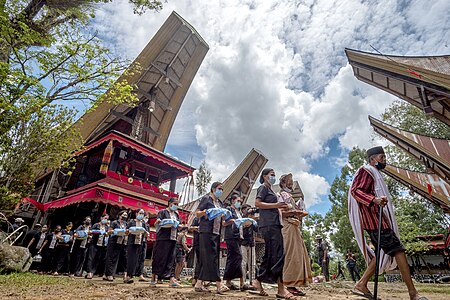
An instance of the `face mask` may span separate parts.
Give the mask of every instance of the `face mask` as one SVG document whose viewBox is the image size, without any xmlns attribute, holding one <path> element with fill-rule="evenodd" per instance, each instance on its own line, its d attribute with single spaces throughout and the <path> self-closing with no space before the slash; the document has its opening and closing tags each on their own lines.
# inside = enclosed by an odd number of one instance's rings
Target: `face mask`
<svg viewBox="0 0 450 300">
<path fill-rule="evenodd" d="M 377 162 L 375 165 L 375 167 L 379 170 L 381 170 L 385 168 L 386 167 L 386 163 Z"/>
<path fill-rule="evenodd" d="M 172 204 L 170 208 L 172 211 L 176 211 L 178 208 L 178 206 L 174 204 L 173 205 Z"/>
<path fill-rule="evenodd" d="M 107 219 L 105 219 L 101 220 L 102 225 L 103 224 L 106 224 L 107 223 Z"/>
<path fill-rule="evenodd" d="M 269 180 L 268 180 L 271 185 L 273 185 L 276 181 L 276 177 L 274 176 L 269 176 Z"/>
<path fill-rule="evenodd" d="M 292 189 L 288 188 L 289 187 L 284 187 L 283 190 L 290 193 L 291 191 L 292 193 Z"/>
<path fill-rule="evenodd" d="M 222 190 L 218 189 L 214 192 L 214 195 L 218 198 L 220 198 L 221 197 L 223 193 Z"/>
<path fill-rule="evenodd" d="M 90 225 L 91 221 L 85 221 L 85 223 L 84 221 L 85 225 Z"/>
<path fill-rule="evenodd" d="M 137 215 L 137 219 L 139 220 L 143 220 L 144 216 L 145 215 Z"/>
<path fill-rule="evenodd" d="M 236 202 L 234 205 L 236 209 L 239 209 L 241 207 L 241 203 L 240 202 Z"/>
</svg>

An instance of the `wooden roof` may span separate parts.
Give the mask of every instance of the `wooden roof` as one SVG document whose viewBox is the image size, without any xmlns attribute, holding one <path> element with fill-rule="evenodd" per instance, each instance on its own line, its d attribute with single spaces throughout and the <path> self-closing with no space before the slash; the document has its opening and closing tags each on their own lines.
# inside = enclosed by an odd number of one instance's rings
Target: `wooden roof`
<svg viewBox="0 0 450 300">
<path fill-rule="evenodd" d="M 257 180 L 259 175 L 266 164 L 268 160 L 261 152 L 255 149 L 252 149 L 238 166 L 223 183 L 223 194 L 221 198 L 222 201 L 228 199 L 231 195 L 235 193 L 240 195 L 244 203 L 246 202 L 254 184 Z M 190 211 L 195 211 L 198 205 L 199 199 L 198 199 L 187 204 L 183 208 Z"/>
<path fill-rule="evenodd" d="M 424 56 L 418 57 L 392 56 L 369 53 L 350 49 L 345 49 L 346 54 L 349 62 L 352 66 L 355 77 L 360 80 L 394 95 L 412 104 L 421 109 L 426 113 L 435 117 L 450 126 L 450 55 L 444 56 Z"/>
<path fill-rule="evenodd" d="M 412 190 L 441 208 L 442 208 L 445 213 L 450 213 L 450 185 L 439 177 L 433 174 L 430 174 L 412 171 L 396 167 L 391 165 L 387 165 L 383 172 L 406 186 Z M 429 187 L 431 190 L 431 197 L 430 194 Z"/>
<path fill-rule="evenodd" d="M 130 85 L 137 85 L 136 91 L 140 101 L 137 107 L 131 107 L 125 104 L 114 105 L 106 101 L 100 104 L 95 110 L 88 112 L 80 118 L 76 125 L 80 130 L 83 138 L 89 142 L 93 140 L 110 129 L 115 129 L 136 138 L 158 150 L 164 151 L 168 137 L 179 109 L 196 73 L 200 66 L 209 48 L 203 39 L 191 25 L 174 11 L 134 61 L 131 66 L 139 65 L 139 71 L 129 75 L 124 74 L 117 79 L 118 83 L 126 79 Z M 152 101 L 156 102 L 153 113 L 149 109 Z"/>
<path fill-rule="evenodd" d="M 370 116 L 369 115 L 369 120 L 375 131 L 376 132 L 393 143 L 397 146 L 409 153 L 425 164 L 425 166 L 450 184 L 450 140 L 434 138 L 413 133 L 402 130 L 389 125 Z"/>
</svg>

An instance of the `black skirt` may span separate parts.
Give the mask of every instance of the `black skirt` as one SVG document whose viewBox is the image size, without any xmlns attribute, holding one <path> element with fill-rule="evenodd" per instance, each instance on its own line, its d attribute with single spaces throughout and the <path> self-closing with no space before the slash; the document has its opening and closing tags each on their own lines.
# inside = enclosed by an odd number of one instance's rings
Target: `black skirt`
<svg viewBox="0 0 450 300">
<path fill-rule="evenodd" d="M 220 240 L 220 236 L 210 233 L 199 233 L 199 242 L 200 254 L 199 252 L 200 260 L 200 269 L 198 279 L 212 282 L 216 281 L 220 281 L 219 260 Z"/>
<path fill-rule="evenodd" d="M 260 266 L 256 278 L 258 281 L 268 283 L 276 283 L 278 279 L 282 280 L 282 276 L 284 263 L 284 254 L 283 239 L 281 231 L 282 226 L 275 225 L 271 226 L 260 228 L 260 232 L 264 239 L 265 243 L 265 252 Z"/>
<path fill-rule="evenodd" d="M 172 240 L 156 240 L 154 247 L 153 253 L 152 268 L 152 274 L 158 275 L 158 279 L 169 279 L 174 276 L 175 263 L 176 255 L 176 241 Z"/>
<path fill-rule="evenodd" d="M 226 240 L 227 248 L 227 257 L 225 270 L 223 278 L 225 280 L 231 280 L 236 278 L 240 278 L 243 276 L 242 269 L 242 255 L 240 247 L 241 242 L 237 239 Z"/>
</svg>

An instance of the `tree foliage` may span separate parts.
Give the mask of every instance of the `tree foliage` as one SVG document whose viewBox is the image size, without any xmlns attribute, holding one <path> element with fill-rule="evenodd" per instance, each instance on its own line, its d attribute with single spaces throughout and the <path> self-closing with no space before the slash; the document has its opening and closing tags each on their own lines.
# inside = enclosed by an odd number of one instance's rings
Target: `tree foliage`
<svg viewBox="0 0 450 300">
<path fill-rule="evenodd" d="M 139 70 L 139 65 L 128 69 L 129 62 L 115 56 L 113 52 L 104 46 L 95 32 L 91 32 L 89 21 L 94 15 L 95 6 L 113 1 L 111 0 L 74 0 L 70 1 L 54 0 L 0 0 L 0 185 L 1 209 L 10 207 L 31 190 L 36 172 L 51 168 L 55 168 L 70 157 L 71 152 L 82 144 L 79 133 L 72 126 L 77 111 L 67 108 L 63 103 L 67 102 L 71 104 L 82 101 L 87 109 L 90 105 L 94 109 L 101 101 L 109 101 L 115 103 L 136 103 L 137 99 L 133 87 L 125 79 L 114 84 L 114 80 L 126 70 L 130 74 Z M 133 5 L 135 13 L 142 14 L 148 9 L 161 10 L 161 1 L 145 0 L 129 0 Z"/>
<path fill-rule="evenodd" d="M 212 172 L 208 169 L 205 161 L 202 161 L 198 170 L 196 174 L 196 180 L 195 184 L 198 195 L 200 196 L 204 194 L 208 191 L 208 186 L 210 183 L 212 178 L 211 173 Z"/>
</svg>

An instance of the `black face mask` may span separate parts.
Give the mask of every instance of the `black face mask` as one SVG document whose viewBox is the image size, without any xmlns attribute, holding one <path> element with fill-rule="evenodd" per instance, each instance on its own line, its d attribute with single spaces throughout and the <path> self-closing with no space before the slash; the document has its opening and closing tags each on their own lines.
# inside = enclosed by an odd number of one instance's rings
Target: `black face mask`
<svg viewBox="0 0 450 300">
<path fill-rule="evenodd" d="M 84 224 L 86 225 L 90 225 L 91 222 L 89 221 L 85 221 Z"/>
<path fill-rule="evenodd" d="M 375 165 L 375 167 L 379 170 L 381 170 L 385 168 L 386 167 L 386 163 L 377 162 Z"/>
</svg>

